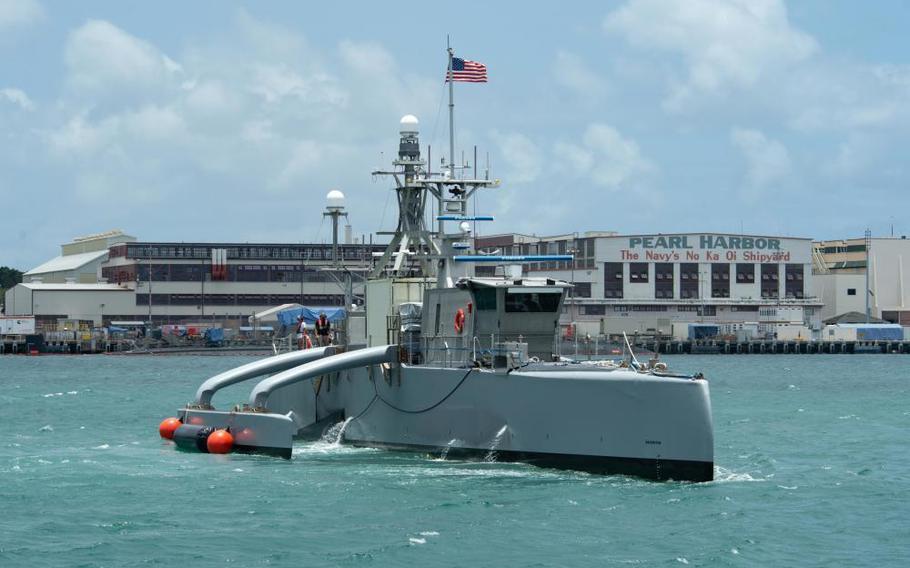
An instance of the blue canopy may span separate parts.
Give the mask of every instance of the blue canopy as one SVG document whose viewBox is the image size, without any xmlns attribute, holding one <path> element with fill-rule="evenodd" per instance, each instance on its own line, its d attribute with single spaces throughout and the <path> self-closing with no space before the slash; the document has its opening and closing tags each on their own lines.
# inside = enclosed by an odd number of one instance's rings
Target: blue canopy
<svg viewBox="0 0 910 568">
<path fill-rule="evenodd" d="M 224 340 L 224 332 L 223 328 L 210 328 L 205 331 L 205 337 L 208 341 L 213 342 L 219 342 Z"/>
<path fill-rule="evenodd" d="M 308 324 L 314 324 L 321 313 L 325 313 L 330 322 L 337 322 L 346 318 L 346 310 L 342 307 L 305 307 L 291 308 L 282 311 L 277 314 L 277 318 L 282 325 L 289 326 L 296 325 L 298 317 L 302 315 L 304 320 Z"/>
</svg>

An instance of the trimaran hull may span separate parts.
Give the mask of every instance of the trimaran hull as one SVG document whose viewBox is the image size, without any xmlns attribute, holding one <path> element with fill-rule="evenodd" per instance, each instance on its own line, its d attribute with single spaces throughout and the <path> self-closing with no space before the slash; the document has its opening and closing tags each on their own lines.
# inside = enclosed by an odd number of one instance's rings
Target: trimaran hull
<svg viewBox="0 0 910 568">
<path fill-rule="evenodd" d="M 334 416 L 346 418 L 342 440 L 353 445 L 444 454 L 451 458 L 475 457 L 610 474 L 629 474 L 647 478 L 704 481 L 713 479 L 713 431 L 708 384 L 703 380 L 661 377 L 624 369 L 592 370 L 580 365 L 552 366 L 502 373 L 477 369 L 371 365 L 333 373 L 276 390 L 270 398 L 270 413 L 186 411 L 185 420 L 218 427 L 231 426 L 237 440 L 236 450 L 291 456 L 293 438 Z"/>
</svg>

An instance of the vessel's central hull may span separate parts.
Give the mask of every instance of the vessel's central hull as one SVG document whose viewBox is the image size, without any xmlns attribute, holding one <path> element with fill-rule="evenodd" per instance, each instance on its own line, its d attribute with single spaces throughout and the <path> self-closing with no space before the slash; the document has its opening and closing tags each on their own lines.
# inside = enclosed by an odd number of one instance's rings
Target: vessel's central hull
<svg viewBox="0 0 910 568">
<path fill-rule="evenodd" d="M 713 430 L 707 382 L 665 378 L 619 370 L 610 372 L 536 371 L 501 374 L 476 370 L 402 366 L 383 374 L 378 368 L 349 370 L 326 380 L 316 404 L 318 414 L 342 411 L 349 420 L 343 440 L 356 445 L 447 454 L 451 457 L 479 457 L 599 473 L 635 475 L 648 478 L 704 481 L 713 479 Z"/>
</svg>

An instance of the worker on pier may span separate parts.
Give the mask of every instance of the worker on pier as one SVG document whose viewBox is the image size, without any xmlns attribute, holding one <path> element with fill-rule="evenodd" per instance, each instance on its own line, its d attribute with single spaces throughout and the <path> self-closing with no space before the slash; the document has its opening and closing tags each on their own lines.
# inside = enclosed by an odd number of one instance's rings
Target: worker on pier
<svg viewBox="0 0 910 568">
<path fill-rule="evenodd" d="M 297 317 L 297 333 L 296 335 L 298 350 L 307 349 L 312 348 L 312 341 L 307 331 L 306 324 L 302 315 Z"/>
<path fill-rule="evenodd" d="M 327 317 L 325 312 L 321 312 L 315 323 L 315 329 L 319 346 L 329 346 L 331 343 L 330 339 L 331 325 Z"/>
</svg>

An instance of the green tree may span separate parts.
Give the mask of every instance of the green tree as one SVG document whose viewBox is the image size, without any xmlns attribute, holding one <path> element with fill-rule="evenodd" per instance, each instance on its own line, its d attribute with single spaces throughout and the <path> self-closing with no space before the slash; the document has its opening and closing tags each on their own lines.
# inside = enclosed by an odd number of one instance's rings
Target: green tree
<svg viewBox="0 0 910 568">
<path fill-rule="evenodd" d="M 22 282 L 23 272 L 16 269 L 4 266 L 0 266 L 0 303 L 2 303 L 5 296 L 6 289 L 12 288 L 17 284 Z"/>
</svg>

